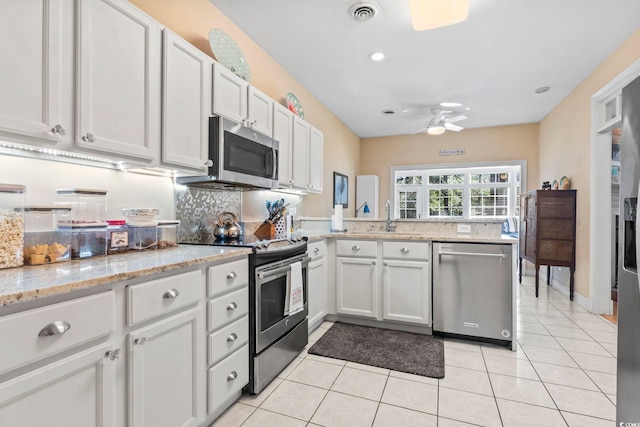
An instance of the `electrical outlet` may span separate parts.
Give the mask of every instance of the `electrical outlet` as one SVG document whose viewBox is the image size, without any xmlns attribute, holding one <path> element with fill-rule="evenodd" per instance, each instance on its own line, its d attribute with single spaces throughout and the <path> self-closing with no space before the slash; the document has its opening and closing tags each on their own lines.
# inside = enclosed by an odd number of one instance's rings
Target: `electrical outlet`
<svg viewBox="0 0 640 427">
<path fill-rule="evenodd" d="M 469 224 L 458 224 L 457 227 L 457 232 L 460 233 L 471 233 L 471 225 Z"/>
</svg>

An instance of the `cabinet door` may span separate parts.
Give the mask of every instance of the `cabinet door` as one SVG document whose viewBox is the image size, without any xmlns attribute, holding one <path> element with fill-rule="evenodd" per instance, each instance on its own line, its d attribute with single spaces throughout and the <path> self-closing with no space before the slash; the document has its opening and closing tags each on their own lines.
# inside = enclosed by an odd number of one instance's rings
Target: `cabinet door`
<svg viewBox="0 0 640 427">
<path fill-rule="evenodd" d="M 106 354 L 114 348 L 110 343 L 70 356 L 0 384 L 0 426 L 38 427 L 43 425 L 52 426 L 77 427 L 102 427 L 115 425 L 114 420 L 114 366 L 117 361 L 109 358 Z"/>
<path fill-rule="evenodd" d="M 383 265 L 383 319 L 427 325 L 431 324 L 431 291 L 429 262 L 390 260 L 384 260 Z"/>
<path fill-rule="evenodd" d="M 308 271 L 308 319 L 309 325 L 311 330 L 316 325 L 322 322 L 327 312 L 327 303 L 326 299 L 327 289 L 326 266 L 324 257 L 309 263 Z"/>
<path fill-rule="evenodd" d="M 212 86 L 212 66 L 213 60 L 192 45 L 165 29 L 163 40 L 162 115 L 162 163 L 203 171 L 207 170 L 205 164 L 208 158 L 208 123 L 210 112 Z"/>
<path fill-rule="evenodd" d="M 73 44 L 73 2 L 61 0 L 26 0 L 22 1 L 2 1 L 0 6 L 0 56 L 3 60 L 0 70 L 0 136 L 20 142 L 33 143 L 42 142 L 49 146 L 58 145 L 63 140 L 70 141 L 72 134 L 72 90 L 71 86 Z"/>
<path fill-rule="evenodd" d="M 336 273 L 337 313 L 365 317 L 374 318 L 378 318 L 378 290 L 376 260 L 372 259 L 361 259 L 338 257 L 336 260 Z"/>
<path fill-rule="evenodd" d="M 249 84 L 248 91 L 248 126 L 262 133 L 271 137 L 273 133 L 273 113 L 274 103 L 273 99 Z"/>
<path fill-rule="evenodd" d="M 155 159 L 158 148 L 160 125 L 160 30 L 157 22 L 123 0 L 78 1 L 78 84 L 77 88 L 78 104 L 78 116 L 76 144 L 82 148 L 141 160 L 149 162 Z"/>
<path fill-rule="evenodd" d="M 310 128 L 309 151 L 309 192 L 321 194 L 323 191 L 323 133 L 317 129 L 311 126 Z"/>
<path fill-rule="evenodd" d="M 292 184 L 292 150 L 293 128 L 293 114 L 285 106 L 275 103 L 273 113 L 273 138 L 279 142 L 279 151 L 278 174 L 279 184 L 281 188 L 289 188 Z"/>
<path fill-rule="evenodd" d="M 308 185 L 309 149 L 310 125 L 305 121 L 297 116 L 293 116 L 293 136 L 292 175 L 293 187 L 299 189 L 307 191 L 308 189 Z"/>
<path fill-rule="evenodd" d="M 131 426 L 168 427 L 197 425 L 199 416 L 203 413 L 198 393 L 204 385 L 202 368 L 205 362 L 201 361 L 203 333 L 201 327 L 201 307 L 196 307 L 180 314 L 160 321 L 129 334 L 128 343 L 130 351 L 129 368 L 129 422 Z"/>
<path fill-rule="evenodd" d="M 236 75 L 218 62 L 214 62 L 213 75 L 213 114 L 223 116 L 240 123 L 245 123 L 248 113 L 248 91 L 249 83 Z"/>
</svg>

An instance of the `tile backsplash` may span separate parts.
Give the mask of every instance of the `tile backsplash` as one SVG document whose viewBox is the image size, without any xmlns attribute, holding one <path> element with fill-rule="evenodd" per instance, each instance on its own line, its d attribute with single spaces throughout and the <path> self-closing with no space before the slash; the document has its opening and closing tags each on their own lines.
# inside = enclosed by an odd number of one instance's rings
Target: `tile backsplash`
<svg viewBox="0 0 640 427">
<path fill-rule="evenodd" d="M 179 242 L 184 243 L 192 243 L 213 238 L 214 226 L 220 213 L 227 211 L 235 213 L 238 217 L 238 221 L 242 221 L 241 215 L 242 209 L 242 199 L 241 192 L 191 187 L 175 191 L 176 213 L 176 219 L 181 221 Z"/>
</svg>

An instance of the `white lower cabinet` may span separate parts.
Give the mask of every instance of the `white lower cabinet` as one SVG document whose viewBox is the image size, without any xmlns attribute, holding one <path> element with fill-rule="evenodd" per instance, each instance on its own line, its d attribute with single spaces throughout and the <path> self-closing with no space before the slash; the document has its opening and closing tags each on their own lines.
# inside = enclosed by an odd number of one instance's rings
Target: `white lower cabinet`
<svg viewBox="0 0 640 427">
<path fill-rule="evenodd" d="M 336 260 L 336 272 L 337 276 L 336 281 L 337 304 L 336 309 L 337 313 L 342 314 L 373 318 L 377 318 L 379 313 L 378 302 L 378 296 L 379 294 L 378 285 L 377 261 L 372 258 L 358 258 L 338 257 Z"/>
<path fill-rule="evenodd" d="M 201 307 L 195 307 L 179 314 L 159 321 L 130 333 L 128 341 L 129 355 L 129 420 L 131 425 L 155 427 L 196 426 L 200 415 L 197 401 L 199 378 L 202 374 L 201 369 L 201 346 L 202 341 L 199 324 L 201 323 Z"/>
<path fill-rule="evenodd" d="M 384 260 L 382 272 L 383 278 L 383 309 L 382 316 L 384 320 L 388 320 L 431 325 L 431 289 L 430 282 L 431 270 L 428 262 L 396 260 Z"/>
<path fill-rule="evenodd" d="M 308 293 L 307 297 L 308 305 L 308 319 L 309 331 L 312 331 L 321 324 L 327 312 L 327 277 L 326 252 L 326 243 L 322 241 L 309 244 L 307 252 L 310 258 L 308 269 Z"/>
</svg>

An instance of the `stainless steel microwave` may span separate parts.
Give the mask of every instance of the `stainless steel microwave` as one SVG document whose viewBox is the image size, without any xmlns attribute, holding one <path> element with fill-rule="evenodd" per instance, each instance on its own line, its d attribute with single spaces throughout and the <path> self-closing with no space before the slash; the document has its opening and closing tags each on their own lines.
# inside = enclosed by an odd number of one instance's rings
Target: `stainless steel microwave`
<svg viewBox="0 0 640 427">
<path fill-rule="evenodd" d="M 278 188 L 278 166 L 279 142 L 270 137 L 231 120 L 220 116 L 212 116 L 209 121 L 209 163 L 208 176 L 193 176 L 176 178 L 176 182 L 185 185 L 210 186 L 214 187 L 227 186 L 250 187 L 270 189 Z"/>
</svg>

